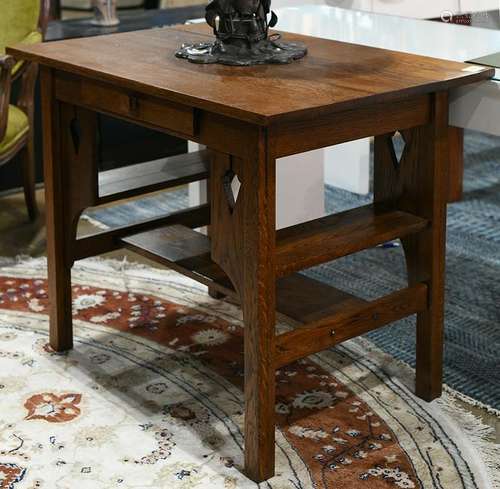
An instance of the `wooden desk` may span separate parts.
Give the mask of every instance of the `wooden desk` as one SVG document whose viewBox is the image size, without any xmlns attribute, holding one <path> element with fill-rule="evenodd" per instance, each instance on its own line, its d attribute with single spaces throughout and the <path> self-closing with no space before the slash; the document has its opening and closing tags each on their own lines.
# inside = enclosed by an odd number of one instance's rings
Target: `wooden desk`
<svg viewBox="0 0 500 489">
<path fill-rule="evenodd" d="M 275 370 L 291 362 L 407 316 L 418 313 L 416 392 L 429 401 L 441 394 L 448 120 L 448 89 L 490 77 L 494 71 L 487 69 L 471 72 L 467 65 L 315 38 L 285 35 L 308 43 L 309 55 L 299 62 L 284 66 L 232 67 L 190 64 L 173 56 L 182 42 L 205 38 L 205 25 L 112 35 L 105 38 L 78 39 L 36 46 L 19 46 L 8 51 L 16 56 L 37 61 L 42 65 L 49 284 L 51 304 L 50 343 L 57 351 L 72 348 L 70 269 L 74 261 L 126 245 L 209 286 L 213 292 L 230 295 L 241 301 L 245 325 L 246 474 L 257 482 L 274 474 L 274 434 Z M 275 159 L 367 136 L 376 136 L 375 204 L 275 232 Z M 101 189 L 95 163 L 95 113 L 102 112 L 195 141 L 210 147 L 209 169 L 203 153 L 184 163 L 175 159 L 169 170 L 159 169 L 148 182 L 120 180 L 108 174 Z M 408 264 L 409 287 L 369 303 L 297 274 L 299 270 L 400 237 L 403 242 Z M 80 239 L 75 238 L 76 223 L 83 208 L 146 190 L 202 179 L 210 176 L 211 204 L 185 210 L 173 215 Z M 276 308 L 303 324 L 294 330 L 277 336 L 275 330 Z M 395 131 L 401 131 L 407 143 L 400 162 L 391 143 Z M 242 185 L 237 197 L 230 192 L 230 185 L 236 174 Z M 211 239 L 191 230 L 209 223 Z"/>
</svg>

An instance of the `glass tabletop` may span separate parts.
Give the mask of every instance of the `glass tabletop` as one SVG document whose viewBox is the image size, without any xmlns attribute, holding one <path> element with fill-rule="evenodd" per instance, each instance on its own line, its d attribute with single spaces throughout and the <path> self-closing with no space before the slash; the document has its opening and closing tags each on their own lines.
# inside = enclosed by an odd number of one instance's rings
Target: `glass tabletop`
<svg viewBox="0 0 500 489">
<path fill-rule="evenodd" d="M 465 25 L 452 22 L 445 23 L 435 21 L 341 8 L 323 4 L 311 4 L 305 3 L 294 7 L 283 7 L 276 10 L 279 19 L 278 26 L 280 30 L 390 50 L 454 61 L 467 62 L 496 53 L 500 51 L 500 27 L 494 30 L 494 18 L 500 23 L 499 15 L 490 17 L 488 29 L 474 25 L 472 21 Z M 482 25 L 487 25 L 484 19 Z M 317 0 L 325 2 L 329 0 Z"/>
<path fill-rule="evenodd" d="M 458 25 L 483 28 L 500 30 L 500 12 L 499 8 L 494 10 L 473 12 L 461 14 L 455 14 L 448 10 L 444 10 L 440 18 L 431 19 L 431 20 Z"/>
<path fill-rule="evenodd" d="M 440 22 L 485 29 L 490 29 L 500 31 L 500 9 L 486 11 L 476 12 L 465 13 L 467 14 L 454 15 L 450 12 L 444 12 L 440 19 L 431 19 Z M 498 46 L 498 51 L 494 51 L 490 54 L 468 60 L 471 64 L 472 63 L 484 66 L 488 66 L 496 68 L 495 80 L 500 80 L 500 46 Z"/>
</svg>

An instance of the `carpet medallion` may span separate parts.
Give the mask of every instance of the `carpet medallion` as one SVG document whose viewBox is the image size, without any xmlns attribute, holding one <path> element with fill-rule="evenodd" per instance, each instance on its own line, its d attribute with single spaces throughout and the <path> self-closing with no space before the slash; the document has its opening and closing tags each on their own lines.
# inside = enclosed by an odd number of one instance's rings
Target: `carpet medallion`
<svg viewBox="0 0 500 489">
<path fill-rule="evenodd" d="M 43 260 L 32 261 L 0 267 L 0 489 L 139 488 L 214 488 L 229 489 L 258 487 L 241 473 L 243 457 L 242 334 L 241 312 L 236 306 L 209 298 L 204 287 L 174 273 L 112 262 L 85 261 L 77 264 L 73 272 L 73 307 L 75 323 L 75 349 L 67 354 L 55 354 L 48 345 L 47 286 Z M 454 421 L 445 413 L 454 407 L 452 398 L 426 405 L 412 395 L 412 371 L 376 350 L 364 340 L 355 340 L 277 371 L 276 438 L 277 476 L 259 486 L 270 489 L 308 488 L 337 489 L 429 489 L 497 489 L 483 460 L 493 468 L 496 450 L 479 439 L 477 432 L 484 428 L 457 409 Z M 469 422 L 465 430 L 477 436 L 469 438 L 456 421 Z M 290 327 L 282 319 L 279 329 Z"/>
</svg>

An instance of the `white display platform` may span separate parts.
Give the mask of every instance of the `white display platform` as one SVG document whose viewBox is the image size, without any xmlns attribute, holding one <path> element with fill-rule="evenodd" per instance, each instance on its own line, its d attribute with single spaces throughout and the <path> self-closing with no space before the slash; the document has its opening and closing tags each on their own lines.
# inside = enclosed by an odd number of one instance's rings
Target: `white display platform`
<svg viewBox="0 0 500 489">
<path fill-rule="evenodd" d="M 398 16 L 336 7 L 330 4 L 339 4 L 343 6 L 418 16 L 438 17 L 442 10 L 454 13 L 475 10 L 499 8 L 499 0 L 477 0 L 473 2 L 437 1 L 432 2 L 395 0 L 390 2 L 379 0 L 368 1 L 358 0 L 312 0 L 305 6 L 302 0 L 273 0 L 273 8 L 277 10 L 280 30 L 438 58 L 459 61 L 465 61 L 500 51 L 500 31 L 442 23 Z M 277 224 L 281 227 L 316 218 L 324 213 L 324 182 L 358 193 L 367 193 L 369 180 L 369 140 L 361 140 L 278 161 L 277 206 Z M 450 125 L 500 135 L 500 82 L 492 80 L 451 92 Z M 192 186 L 190 192 L 194 204 L 199 199 L 200 189 Z"/>
<path fill-rule="evenodd" d="M 281 30 L 415 54 L 457 61 L 467 61 L 500 50 L 500 31 L 402 17 L 377 13 L 351 10 L 326 5 L 322 2 L 317 2 L 323 4 L 289 7 L 278 9 L 279 25 Z M 459 127 L 467 128 L 500 135 L 500 83 L 496 81 L 488 81 L 451 92 L 450 124 Z M 368 187 L 369 175 L 367 156 L 369 152 L 369 140 L 361 140 L 339 147 L 328 148 L 325 153 L 325 179 L 327 183 L 359 193 L 366 193 Z M 474 9 L 478 9 L 478 4 L 474 3 Z M 485 2 L 485 8 L 492 6 Z"/>
</svg>

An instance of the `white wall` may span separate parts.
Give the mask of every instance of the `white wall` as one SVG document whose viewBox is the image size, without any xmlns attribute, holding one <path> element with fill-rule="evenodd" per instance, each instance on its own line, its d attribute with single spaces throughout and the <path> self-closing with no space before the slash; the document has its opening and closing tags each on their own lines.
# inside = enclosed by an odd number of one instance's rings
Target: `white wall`
<svg viewBox="0 0 500 489">
<path fill-rule="evenodd" d="M 324 158 L 323 149 L 289 157 L 278 159 L 276 163 L 276 228 L 279 229 L 324 216 Z M 206 181 L 189 183 L 189 206 L 195 206 L 207 201 Z M 188 152 L 198 151 L 201 146 L 190 141 L 188 145 Z"/>
<path fill-rule="evenodd" d="M 363 139 L 326 148 L 323 151 L 325 178 L 325 183 L 360 194 L 367 194 L 369 190 L 370 152 L 370 139 Z"/>
</svg>

